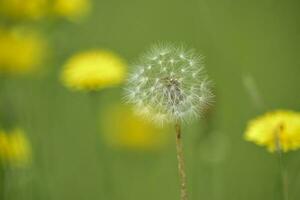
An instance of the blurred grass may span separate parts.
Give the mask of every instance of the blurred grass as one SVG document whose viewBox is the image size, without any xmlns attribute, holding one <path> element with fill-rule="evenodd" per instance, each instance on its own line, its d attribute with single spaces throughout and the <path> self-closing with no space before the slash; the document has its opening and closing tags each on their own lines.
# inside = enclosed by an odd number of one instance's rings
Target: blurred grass
<svg viewBox="0 0 300 200">
<path fill-rule="evenodd" d="M 27 131 L 33 144 L 35 162 L 32 170 L 33 176 L 33 187 L 32 192 L 35 199 L 79 199 L 109 199 L 103 196 L 103 175 L 95 141 L 102 139 L 93 133 L 91 127 L 95 126 L 93 116 L 89 107 L 89 96 L 84 93 L 72 93 L 63 88 L 58 78 L 62 65 L 67 58 L 78 51 L 96 48 L 104 48 L 111 49 L 122 55 L 131 63 L 137 55 L 153 42 L 161 41 L 184 42 L 200 51 L 206 58 L 207 71 L 215 84 L 216 100 L 216 107 L 211 120 L 213 125 L 207 130 L 203 121 L 183 127 L 185 149 L 191 199 L 232 200 L 253 200 L 278 199 L 278 170 L 276 157 L 267 153 L 264 149 L 243 141 L 242 135 L 247 121 L 254 116 L 271 109 L 284 108 L 300 110 L 299 76 L 300 71 L 298 55 L 300 49 L 299 2 L 294 0 L 282 1 L 242 1 L 192 0 L 186 1 L 172 0 L 132 1 L 103 0 L 94 2 L 93 12 L 87 20 L 80 24 L 60 23 L 51 32 L 47 32 L 53 48 L 52 60 L 45 64 L 49 71 L 39 79 L 10 79 L 5 87 L 5 92 L 18 113 L 20 123 Z M 178 199 L 178 186 L 175 149 L 173 140 L 163 151 L 155 153 L 137 153 L 115 150 L 106 150 L 111 162 L 110 173 L 114 191 L 114 199 L 130 200 L 135 199 Z M 300 193 L 297 189 L 300 185 L 300 177 L 296 175 L 300 164 L 298 152 L 292 152 L 286 156 L 289 172 L 292 178 L 291 199 L 300 199 Z M 255 108 L 243 84 L 243 76 L 248 74 L 253 75 L 266 106 L 261 111 Z M 103 91 L 103 98 L 98 102 L 102 107 L 112 101 L 120 101 L 121 92 L 118 88 L 110 91 Z M 217 162 L 209 162 L 201 157 L 205 150 L 208 154 L 215 151 L 225 157 Z M 226 148 L 216 151 L 220 143 L 205 134 L 208 130 L 213 133 L 218 132 Z"/>
</svg>

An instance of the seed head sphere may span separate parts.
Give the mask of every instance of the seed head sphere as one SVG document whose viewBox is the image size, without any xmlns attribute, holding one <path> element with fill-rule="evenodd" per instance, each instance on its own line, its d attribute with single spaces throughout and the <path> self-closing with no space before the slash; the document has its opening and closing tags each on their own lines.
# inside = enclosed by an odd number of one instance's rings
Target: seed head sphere
<svg viewBox="0 0 300 200">
<path fill-rule="evenodd" d="M 199 116 L 205 107 L 209 105 L 213 96 L 210 90 L 210 82 L 205 74 L 202 56 L 198 55 L 192 50 L 186 50 L 183 46 L 178 47 L 168 44 L 170 45 L 154 45 L 146 54 L 141 57 L 140 61 L 134 66 L 134 70 L 129 76 L 126 88 L 126 100 L 130 103 L 135 105 L 135 109 L 140 115 L 160 124 L 191 120 Z"/>
</svg>

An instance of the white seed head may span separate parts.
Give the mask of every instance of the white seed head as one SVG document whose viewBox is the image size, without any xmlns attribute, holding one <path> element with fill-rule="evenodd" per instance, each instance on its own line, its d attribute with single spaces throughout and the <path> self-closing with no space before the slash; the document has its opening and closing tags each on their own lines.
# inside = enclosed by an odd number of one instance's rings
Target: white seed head
<svg viewBox="0 0 300 200">
<path fill-rule="evenodd" d="M 144 55 L 128 79 L 126 89 L 126 100 L 130 103 L 134 104 L 137 111 L 137 113 L 158 123 L 162 124 L 168 122 L 183 121 L 187 121 L 196 117 L 200 116 L 201 112 L 209 105 L 213 97 L 213 95 L 210 89 L 210 81 L 207 79 L 205 74 L 201 56 L 196 55 L 194 51 L 188 51 L 181 47 L 178 48 L 172 45 L 156 45 L 151 48 L 149 52 Z"/>
</svg>

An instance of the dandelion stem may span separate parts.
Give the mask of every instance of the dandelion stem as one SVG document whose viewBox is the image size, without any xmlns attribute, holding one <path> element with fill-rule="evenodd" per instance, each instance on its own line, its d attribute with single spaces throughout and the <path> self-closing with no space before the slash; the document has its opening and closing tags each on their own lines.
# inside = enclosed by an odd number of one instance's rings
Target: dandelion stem
<svg viewBox="0 0 300 200">
<path fill-rule="evenodd" d="M 249 75 L 243 77 L 243 82 L 247 92 L 249 93 L 249 95 L 253 102 L 254 106 L 258 109 L 261 109 L 266 106 L 264 106 L 264 102 L 260 92 L 258 89 L 257 85 L 253 76 L 249 74 Z"/>
<path fill-rule="evenodd" d="M 93 125 L 94 133 L 97 137 L 96 144 L 95 143 L 96 149 L 97 158 L 102 167 L 102 177 L 103 191 L 104 189 L 103 196 L 104 196 L 108 199 L 114 199 L 115 194 L 114 193 L 114 189 L 113 182 L 111 178 L 111 173 L 110 166 L 111 164 L 110 155 L 108 155 L 109 151 L 108 153 L 106 146 L 101 142 L 99 138 L 97 126 L 98 122 L 98 114 L 99 106 L 98 102 L 100 98 L 99 93 L 93 92 L 89 92 L 90 98 L 90 105 L 94 126 Z"/>
<path fill-rule="evenodd" d="M 5 171 L 3 164 L 4 163 L 0 163 L 1 175 L 0 179 L 1 181 L 1 185 L 0 183 L 1 189 L 0 187 L 0 192 L 1 196 L 0 194 L 0 199 L 6 200 L 6 194 L 5 196 L 6 190 L 6 189 L 5 174 L 6 176 Z"/>
<path fill-rule="evenodd" d="M 280 173 L 281 184 L 282 192 L 282 196 L 283 200 L 289 200 L 289 190 L 288 186 L 289 184 L 287 171 L 284 163 L 282 151 L 282 146 L 280 142 L 280 134 L 283 130 L 283 126 L 281 124 L 275 134 L 276 146 L 276 150 L 278 157 L 278 161 Z"/>
<path fill-rule="evenodd" d="M 175 126 L 176 134 L 176 145 L 177 153 L 178 169 L 180 181 L 180 186 L 181 200 L 188 200 L 187 187 L 187 180 L 186 176 L 185 165 L 183 149 L 181 134 L 181 126 L 179 122 L 176 122 Z"/>
</svg>

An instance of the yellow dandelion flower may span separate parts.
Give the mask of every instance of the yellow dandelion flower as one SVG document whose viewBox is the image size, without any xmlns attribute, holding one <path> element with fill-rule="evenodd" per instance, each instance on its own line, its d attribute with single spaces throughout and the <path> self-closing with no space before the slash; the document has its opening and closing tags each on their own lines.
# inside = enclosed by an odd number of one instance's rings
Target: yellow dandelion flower
<svg viewBox="0 0 300 200">
<path fill-rule="evenodd" d="M 10 30 L 0 29 L 0 73 L 9 74 L 24 74 L 29 73 L 35 71 L 42 62 L 45 56 L 46 43 L 43 39 L 37 32 L 33 31 L 29 31 L 18 27 Z"/>
<path fill-rule="evenodd" d="M 36 20 L 42 18 L 47 12 L 47 10 L 48 0 L 1 0 L 0 3 L 0 11 L 5 15 L 11 18 L 16 19 L 31 19 Z"/>
<path fill-rule="evenodd" d="M 9 145 L 9 141 L 5 131 L 4 130 L 0 130 L 0 160 L 4 161 L 7 160 L 8 156 L 9 152 L 8 154 Z"/>
<path fill-rule="evenodd" d="M 109 106 L 101 118 L 101 123 L 104 128 L 103 132 L 103 136 L 106 142 L 111 146 L 115 148 L 121 148 L 133 150 L 157 150 L 164 146 L 167 142 L 168 136 L 166 129 L 162 129 L 161 127 L 156 127 L 151 123 L 144 120 L 136 116 L 128 106 L 120 105 L 118 104 L 113 106 Z"/>
<path fill-rule="evenodd" d="M 3 162 L 13 166 L 20 167 L 27 166 L 31 161 L 31 148 L 23 130 L 19 129 L 14 129 L 13 131 L 7 132 L 3 130 L 0 130 L 0 158 Z"/>
<path fill-rule="evenodd" d="M 271 112 L 252 120 L 249 124 L 245 134 L 245 140 L 253 142 L 257 144 L 257 145 L 264 146 L 271 152 L 278 150 L 278 144 L 283 153 L 291 150 L 295 150 L 300 148 L 300 113 L 296 112 L 283 110 L 278 110 L 280 111 Z"/>
<path fill-rule="evenodd" d="M 124 80 L 125 76 L 125 62 L 118 56 L 111 52 L 99 50 L 95 50 L 77 54 L 71 57 L 64 67 L 62 74 L 62 80 L 65 85 L 66 86 L 72 89 L 79 90 L 98 90 L 106 87 L 118 85 Z"/>
<path fill-rule="evenodd" d="M 53 11 L 55 15 L 62 17 L 64 17 L 70 20 L 75 20 L 81 17 L 86 15 L 90 9 L 90 1 L 88 0 L 54 0 L 53 3 Z"/>
</svg>

